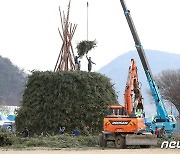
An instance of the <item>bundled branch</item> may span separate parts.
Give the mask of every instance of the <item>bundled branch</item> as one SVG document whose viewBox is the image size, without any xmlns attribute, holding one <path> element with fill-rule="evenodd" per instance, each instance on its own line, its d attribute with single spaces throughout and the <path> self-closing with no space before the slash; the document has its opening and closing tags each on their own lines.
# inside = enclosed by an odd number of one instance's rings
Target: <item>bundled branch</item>
<svg viewBox="0 0 180 154">
<path fill-rule="evenodd" d="M 82 57 L 86 54 L 92 49 L 96 47 L 97 43 L 96 40 L 92 41 L 84 40 L 86 41 L 82 41 L 78 43 L 76 49 L 77 47 L 77 52 L 80 57 Z"/>
</svg>

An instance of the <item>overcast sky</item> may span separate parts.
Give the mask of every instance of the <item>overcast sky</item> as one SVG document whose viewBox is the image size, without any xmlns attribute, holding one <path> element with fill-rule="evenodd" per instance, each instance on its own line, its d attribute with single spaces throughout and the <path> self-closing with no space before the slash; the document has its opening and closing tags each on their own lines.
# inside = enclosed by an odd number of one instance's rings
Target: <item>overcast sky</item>
<svg viewBox="0 0 180 154">
<path fill-rule="evenodd" d="M 58 27 L 61 27 L 58 6 L 59 7 L 66 12 L 69 0 L 0 0 L 0 55 L 4 57 L 8 57 L 14 64 L 26 70 L 31 70 L 35 69 L 40 70 L 53 70 L 62 44 L 61 38 L 58 33 Z M 142 44 L 145 49 L 150 49 L 163 51 L 180 54 L 180 8 L 180 0 L 126 0 L 127 7 L 130 11 Z M 131 50 L 135 50 L 134 43 L 128 26 L 119 0 L 88 0 L 89 4 L 89 40 L 93 40 L 96 39 L 98 43 L 97 47 L 88 54 L 97 65 L 93 67 L 93 71 L 96 71 L 118 56 L 123 54 Z M 86 0 L 72 0 L 70 14 L 70 22 L 78 24 L 77 29 L 73 38 L 73 47 L 75 48 L 78 42 L 87 38 L 87 22 L 86 13 L 87 11 Z M 87 61 L 85 58 L 82 62 L 83 70 L 87 70 Z"/>
</svg>

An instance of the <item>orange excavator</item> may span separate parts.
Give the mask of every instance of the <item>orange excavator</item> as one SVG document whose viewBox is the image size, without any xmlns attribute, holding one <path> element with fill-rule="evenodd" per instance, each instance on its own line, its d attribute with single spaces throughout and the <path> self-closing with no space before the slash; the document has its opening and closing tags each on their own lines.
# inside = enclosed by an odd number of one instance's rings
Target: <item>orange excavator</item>
<svg viewBox="0 0 180 154">
<path fill-rule="evenodd" d="M 129 67 L 127 80 L 124 95 L 124 106 L 118 105 L 120 106 L 109 106 L 108 109 L 108 113 L 107 117 L 104 118 L 104 129 L 99 135 L 99 141 L 100 147 L 106 147 L 108 141 L 112 141 L 116 143 L 115 144 L 116 148 L 125 148 L 127 144 L 128 145 L 139 145 L 142 147 L 146 148 L 150 146 L 151 145 L 156 145 L 157 143 L 157 139 L 156 135 L 154 135 L 148 132 L 146 132 L 146 127 L 144 123 L 143 99 L 141 93 L 140 86 L 139 86 L 137 70 L 136 63 L 134 59 L 131 59 L 131 66 Z"/>
</svg>

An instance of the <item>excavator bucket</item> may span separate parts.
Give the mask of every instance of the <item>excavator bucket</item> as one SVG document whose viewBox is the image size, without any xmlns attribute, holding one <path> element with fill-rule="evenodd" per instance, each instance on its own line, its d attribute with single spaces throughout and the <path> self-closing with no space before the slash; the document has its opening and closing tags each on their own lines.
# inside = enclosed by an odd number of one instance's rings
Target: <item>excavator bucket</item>
<svg viewBox="0 0 180 154">
<path fill-rule="evenodd" d="M 139 134 L 141 135 L 134 134 L 130 134 L 126 135 L 126 145 L 157 145 L 157 136 L 153 134 L 147 133 L 145 134 Z"/>
</svg>

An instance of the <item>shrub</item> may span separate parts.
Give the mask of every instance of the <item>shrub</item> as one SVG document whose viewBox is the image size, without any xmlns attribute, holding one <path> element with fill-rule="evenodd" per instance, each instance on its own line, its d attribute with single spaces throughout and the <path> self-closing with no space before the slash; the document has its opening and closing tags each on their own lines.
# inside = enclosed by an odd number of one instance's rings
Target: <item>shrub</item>
<svg viewBox="0 0 180 154">
<path fill-rule="evenodd" d="M 66 134 L 64 135 L 58 135 L 45 137 L 39 136 L 31 138 L 18 138 L 18 142 L 15 143 L 14 147 L 22 148 L 33 147 L 41 147 L 58 148 L 72 148 L 93 147 L 98 146 L 98 137 L 96 136 L 80 136 L 76 137 L 72 135 Z"/>
<path fill-rule="evenodd" d="M 10 132 L 6 129 L 5 128 L 1 128 L 3 129 L 0 129 L 0 146 L 5 146 L 12 145 L 13 144 L 15 140 L 15 136 Z"/>
</svg>

